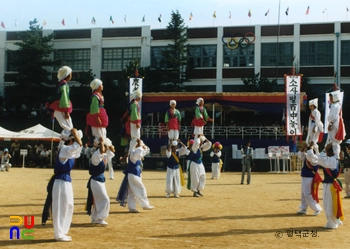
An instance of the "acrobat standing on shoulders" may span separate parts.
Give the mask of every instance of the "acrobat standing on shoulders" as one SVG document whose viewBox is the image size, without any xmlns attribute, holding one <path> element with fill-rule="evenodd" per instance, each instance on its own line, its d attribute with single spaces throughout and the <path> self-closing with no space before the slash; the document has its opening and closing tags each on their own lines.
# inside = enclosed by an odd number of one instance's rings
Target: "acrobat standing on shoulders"
<svg viewBox="0 0 350 249">
<path fill-rule="evenodd" d="M 165 115 L 165 122 L 167 127 L 169 142 L 170 145 L 170 140 L 176 141 L 179 139 L 179 135 L 181 123 L 181 116 L 180 112 L 176 109 L 176 101 L 174 100 L 170 100 L 170 107 L 167 111 Z"/>
<path fill-rule="evenodd" d="M 197 105 L 195 109 L 195 116 L 192 121 L 192 123 L 194 127 L 194 132 L 193 130 L 194 137 L 195 137 L 200 134 L 204 134 L 204 132 L 203 128 L 206 123 L 207 125 L 207 122 L 212 122 L 213 120 L 209 117 L 207 112 L 204 106 L 204 99 L 202 98 L 198 98 L 196 102 Z"/>
</svg>

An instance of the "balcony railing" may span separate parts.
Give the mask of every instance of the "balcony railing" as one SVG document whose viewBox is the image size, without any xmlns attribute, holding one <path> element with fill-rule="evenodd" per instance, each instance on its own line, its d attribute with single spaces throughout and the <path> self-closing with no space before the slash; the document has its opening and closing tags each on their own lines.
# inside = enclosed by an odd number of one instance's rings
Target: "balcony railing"
<svg viewBox="0 0 350 249">
<path fill-rule="evenodd" d="M 268 126 L 215 126 L 213 127 L 208 125 L 204 127 L 204 135 L 212 139 L 216 138 L 235 139 L 274 139 L 276 140 L 285 138 L 286 134 L 282 127 Z M 142 136 L 146 138 L 167 138 L 167 130 L 165 125 L 160 125 L 158 126 L 142 126 L 141 130 Z M 180 138 L 188 138 L 188 136 L 192 135 L 192 126 L 181 126 L 180 133 Z"/>
</svg>

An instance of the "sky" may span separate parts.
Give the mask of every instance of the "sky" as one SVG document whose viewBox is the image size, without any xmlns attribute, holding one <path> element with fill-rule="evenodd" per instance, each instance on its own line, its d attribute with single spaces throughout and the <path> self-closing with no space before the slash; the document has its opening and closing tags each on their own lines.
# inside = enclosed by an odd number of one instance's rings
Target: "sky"
<svg viewBox="0 0 350 249">
<path fill-rule="evenodd" d="M 36 18 L 39 24 L 45 29 L 80 29 L 98 27 L 106 28 L 111 27 L 130 27 L 149 26 L 153 29 L 164 29 L 170 21 L 172 11 L 178 10 L 184 20 L 186 26 L 190 27 L 236 26 L 258 25 L 287 24 L 344 21 L 350 21 L 350 12 L 346 10 L 350 8 L 350 0 L 344 0 L 242 0 L 132 0 L 128 1 L 112 0 L 0 0 L 1 11 L 0 16 L 0 31 L 28 30 L 30 21 Z M 309 6 L 309 15 L 305 14 Z M 96 24 L 91 24 L 94 17 Z M 284 14 L 289 7 L 288 15 Z M 161 14 L 161 22 L 157 21 Z M 251 17 L 247 16 L 250 9 Z M 212 17 L 216 11 L 216 18 Z M 141 22 L 144 16 L 146 21 Z M 191 13 L 193 17 L 189 20 Z M 110 21 L 110 16 L 114 22 Z M 63 20 L 65 25 L 61 24 Z"/>
</svg>

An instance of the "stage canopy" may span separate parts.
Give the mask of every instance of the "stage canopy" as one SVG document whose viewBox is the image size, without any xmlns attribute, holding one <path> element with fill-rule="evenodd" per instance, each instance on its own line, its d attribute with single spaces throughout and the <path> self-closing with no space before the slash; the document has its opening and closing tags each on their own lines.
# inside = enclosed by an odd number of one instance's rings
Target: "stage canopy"
<svg viewBox="0 0 350 249">
<path fill-rule="evenodd" d="M 60 140 L 60 134 L 57 133 L 45 127 L 40 124 L 35 125 L 35 126 L 25 129 L 21 131 L 17 132 L 10 131 L 1 127 L 0 128 L 0 140 L 10 141 L 11 140 L 32 140 L 49 141 L 53 140 L 55 142 L 59 142 Z"/>
<path fill-rule="evenodd" d="M 176 109 L 184 109 L 196 106 L 196 100 L 200 97 L 204 99 L 206 108 L 210 108 L 215 102 L 215 105 L 221 106 L 227 111 L 248 111 L 246 110 L 278 113 L 282 113 L 284 108 L 286 107 L 286 94 L 283 92 L 273 92 L 269 93 L 265 92 L 229 92 L 225 93 L 209 92 L 157 92 L 159 93 L 152 92 L 148 93 L 143 93 L 142 104 L 142 113 L 164 112 L 169 106 L 169 101 L 173 99 L 177 102 Z M 301 93 L 301 103 L 306 93 Z"/>
</svg>

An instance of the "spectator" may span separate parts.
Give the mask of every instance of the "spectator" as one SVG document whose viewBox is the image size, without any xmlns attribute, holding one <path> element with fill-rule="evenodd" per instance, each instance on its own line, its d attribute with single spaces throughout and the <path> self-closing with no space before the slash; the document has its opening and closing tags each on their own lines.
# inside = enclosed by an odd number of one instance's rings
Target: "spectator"
<svg viewBox="0 0 350 249">
<path fill-rule="evenodd" d="M 9 171 L 9 169 L 12 165 L 9 162 L 10 158 L 11 160 L 11 154 L 10 156 L 9 152 L 7 148 L 5 148 L 1 156 L 1 169 L 0 171 L 5 171 L 3 170 Z"/>
<path fill-rule="evenodd" d="M 20 142 L 19 144 L 18 140 L 15 140 L 14 144 L 13 142 L 11 146 L 11 147 L 13 158 L 13 165 L 16 166 L 20 166 Z"/>
</svg>

